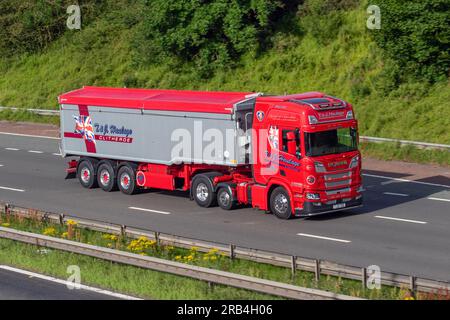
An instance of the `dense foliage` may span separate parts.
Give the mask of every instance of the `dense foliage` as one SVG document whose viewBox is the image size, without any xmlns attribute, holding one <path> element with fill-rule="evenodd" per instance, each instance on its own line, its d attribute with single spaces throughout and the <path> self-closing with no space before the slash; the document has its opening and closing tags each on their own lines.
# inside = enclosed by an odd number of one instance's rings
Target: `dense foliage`
<svg viewBox="0 0 450 320">
<path fill-rule="evenodd" d="M 449 74 L 450 60 L 450 1 L 446 0 L 378 0 L 381 11 L 381 30 L 374 32 L 376 43 L 385 50 L 386 55 L 396 61 L 397 73 L 404 75 L 411 75 L 431 81 L 446 80 Z"/>
<path fill-rule="evenodd" d="M 95 12 L 104 1 L 92 0 L 82 1 L 64 0 L 0 0 L 0 54 L 4 56 L 9 56 L 26 52 L 33 52 L 42 49 L 61 35 L 66 31 L 67 7 L 70 5 L 79 3 L 81 10 L 83 23 L 87 23 L 93 17 Z"/>
<path fill-rule="evenodd" d="M 263 45 L 277 17 L 283 16 L 282 11 L 297 6 L 297 1 L 265 0 L 170 0 L 151 0 L 145 2 L 142 26 L 137 35 L 135 46 L 138 50 L 137 60 L 141 62 L 155 62 L 167 57 L 175 57 L 183 62 L 192 61 L 202 75 L 209 75 L 212 70 L 229 66 L 244 52 L 255 51 Z"/>
</svg>

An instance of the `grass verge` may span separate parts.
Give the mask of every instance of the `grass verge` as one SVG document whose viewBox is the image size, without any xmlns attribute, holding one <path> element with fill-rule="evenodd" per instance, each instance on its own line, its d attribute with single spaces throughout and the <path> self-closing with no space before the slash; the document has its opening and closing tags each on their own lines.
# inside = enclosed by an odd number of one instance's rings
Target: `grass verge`
<svg viewBox="0 0 450 320">
<path fill-rule="evenodd" d="M 403 146 L 398 143 L 364 143 L 360 144 L 361 155 L 377 159 L 388 161 L 395 160 L 425 164 L 435 164 L 447 167 L 450 167 L 450 153 L 448 150 L 428 149 L 423 149 L 410 145 Z"/>
<path fill-rule="evenodd" d="M 200 252 L 195 247 L 188 249 L 178 248 L 167 245 L 159 245 L 155 242 L 144 237 L 137 239 L 124 239 L 118 236 L 80 228 L 75 223 L 70 221 L 64 226 L 2 214 L 0 224 L 5 227 L 73 240 L 115 249 L 128 251 L 138 254 L 151 256 L 261 278 L 292 284 L 304 287 L 315 288 L 348 295 L 372 299 L 401 299 L 408 295 L 408 290 L 386 286 L 382 286 L 380 290 L 363 290 L 360 281 L 351 280 L 330 276 L 322 276 L 319 282 L 315 281 L 313 273 L 299 270 L 293 277 L 289 268 L 279 267 L 241 259 L 232 260 L 216 248 L 206 253 Z M 135 295 L 160 299 L 265 299 L 267 296 L 227 287 L 215 286 L 211 290 L 206 283 L 134 267 L 121 265 L 79 255 L 53 250 L 45 254 L 40 254 L 37 247 L 4 240 L 0 240 L 0 263 L 4 263 L 38 271 L 60 277 L 65 277 L 67 265 L 79 265 L 84 275 L 84 280 L 86 284 L 99 286 L 113 290 Z M 108 273 L 108 277 L 103 276 Z"/>
</svg>

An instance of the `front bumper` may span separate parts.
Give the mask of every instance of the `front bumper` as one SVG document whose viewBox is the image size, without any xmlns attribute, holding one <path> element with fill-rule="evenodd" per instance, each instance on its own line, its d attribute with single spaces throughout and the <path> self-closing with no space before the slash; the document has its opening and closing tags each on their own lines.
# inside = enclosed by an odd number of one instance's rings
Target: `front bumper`
<svg viewBox="0 0 450 320">
<path fill-rule="evenodd" d="M 363 200 L 362 196 L 358 199 L 352 199 L 348 201 L 344 202 L 342 200 L 338 200 L 335 204 L 326 205 L 328 204 L 322 204 L 319 206 L 313 204 L 313 202 L 304 202 L 303 209 L 299 209 L 295 210 L 295 217 L 309 217 L 323 214 L 327 213 L 336 212 L 357 208 L 362 206 Z M 336 208 L 335 205 L 340 205 L 344 204 L 346 205 L 344 207 Z"/>
</svg>

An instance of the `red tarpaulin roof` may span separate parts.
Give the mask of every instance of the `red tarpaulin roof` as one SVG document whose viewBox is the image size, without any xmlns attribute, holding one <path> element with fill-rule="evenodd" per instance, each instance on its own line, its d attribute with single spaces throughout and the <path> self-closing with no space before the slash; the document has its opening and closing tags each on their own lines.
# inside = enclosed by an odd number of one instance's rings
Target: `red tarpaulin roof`
<svg viewBox="0 0 450 320">
<path fill-rule="evenodd" d="M 59 97 L 59 103 L 64 104 L 85 105 L 92 106 L 126 108 L 152 110 L 185 111 L 228 114 L 232 113 L 233 105 L 248 98 L 253 93 L 249 92 L 220 92 L 173 90 L 143 89 L 112 88 L 96 87 L 83 87 L 83 88 L 63 94 Z"/>
</svg>

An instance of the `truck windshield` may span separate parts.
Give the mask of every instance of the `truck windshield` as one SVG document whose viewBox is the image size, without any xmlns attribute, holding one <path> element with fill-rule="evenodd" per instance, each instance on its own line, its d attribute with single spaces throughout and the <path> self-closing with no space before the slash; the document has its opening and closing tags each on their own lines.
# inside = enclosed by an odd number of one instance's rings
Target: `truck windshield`
<svg viewBox="0 0 450 320">
<path fill-rule="evenodd" d="M 357 150 L 357 132 L 355 128 L 342 128 L 333 130 L 311 133 L 305 133 L 305 139 L 306 155 L 311 157 L 331 154 L 335 154 L 353 151 Z"/>
</svg>

